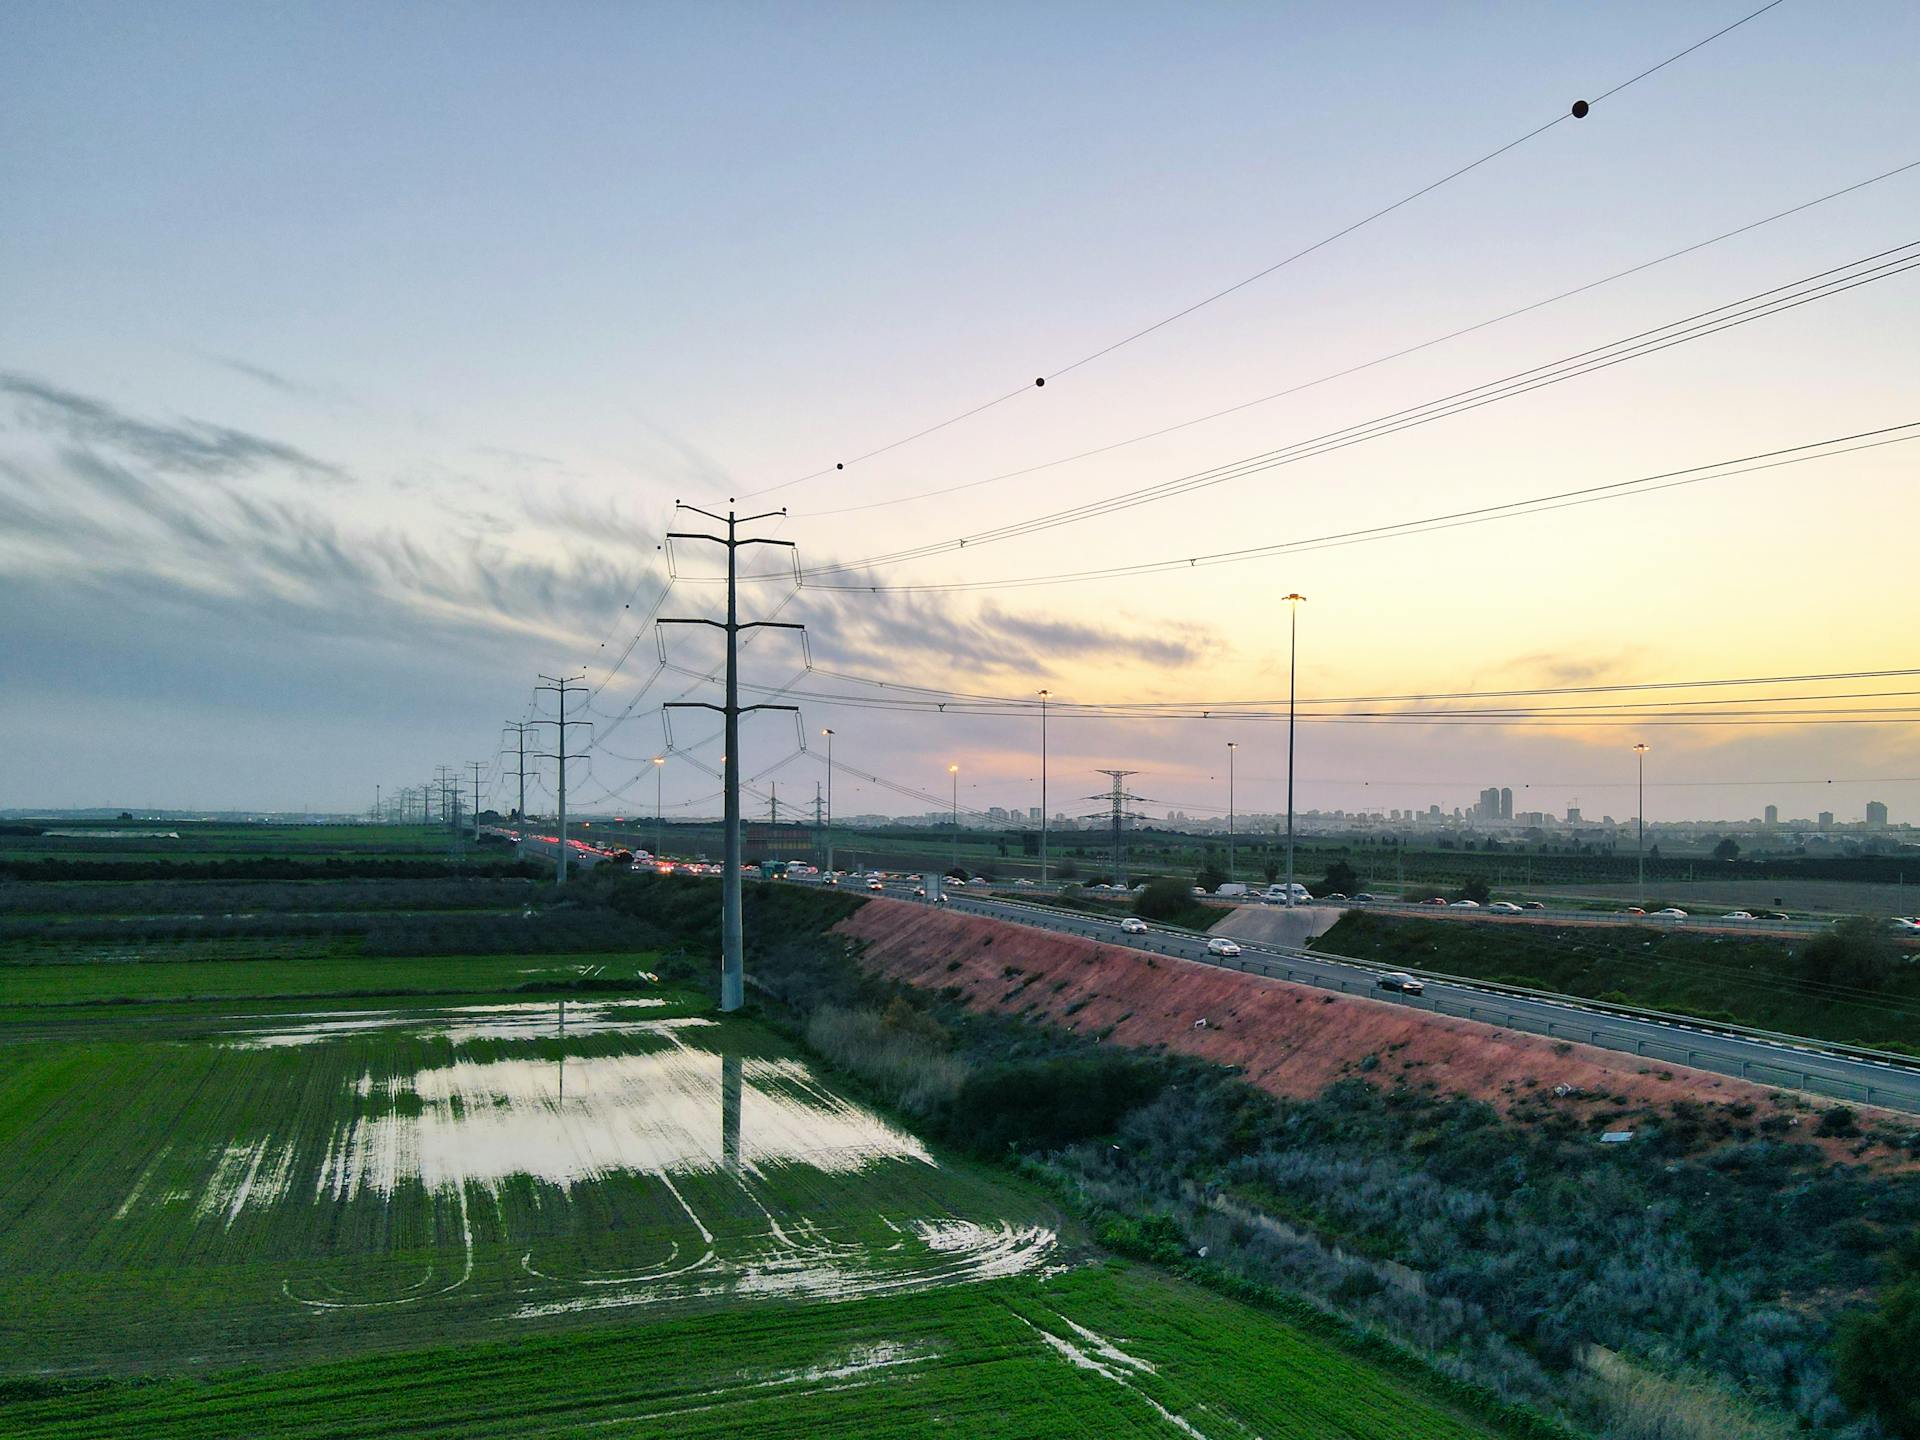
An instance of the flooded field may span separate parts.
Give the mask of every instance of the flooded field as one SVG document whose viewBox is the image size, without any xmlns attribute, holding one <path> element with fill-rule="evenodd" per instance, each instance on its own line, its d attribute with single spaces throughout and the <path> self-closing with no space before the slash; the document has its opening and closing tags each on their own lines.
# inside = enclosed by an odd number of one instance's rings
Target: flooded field
<svg viewBox="0 0 1920 1440">
<path fill-rule="evenodd" d="M 105 1353 L 135 1365 L 183 1345 L 216 1356 L 235 1342 L 321 1347 L 352 1316 L 356 1339 L 403 1339 L 416 1327 L 502 1333 L 621 1313 L 650 1314 L 771 1299 L 846 1300 L 1042 1273 L 1062 1263 L 1057 1225 L 1046 1208 L 970 1171 L 944 1167 L 915 1136 L 838 1092 L 756 1027 L 649 997 L 206 1015 L 189 1035 L 35 1043 L 37 1123 L 17 1127 L 0 1150 L 1 1259 L 22 1284 L 0 1299 L 6 1329 L 37 1304 L 68 1313 L 28 1344 L 41 1362 L 58 1366 Z M 112 1329 L 107 1311 L 167 1296 L 172 1323 Z M 51 1186 L 20 1184 L 55 1134 L 68 1138 Z M 86 1098 L 107 1091 L 125 1100 L 102 1114 Z"/>
</svg>

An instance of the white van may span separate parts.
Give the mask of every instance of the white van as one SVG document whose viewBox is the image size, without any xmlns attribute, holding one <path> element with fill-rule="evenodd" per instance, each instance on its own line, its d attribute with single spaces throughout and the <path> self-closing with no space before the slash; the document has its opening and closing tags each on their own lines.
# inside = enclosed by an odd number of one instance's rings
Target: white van
<svg viewBox="0 0 1920 1440">
<path fill-rule="evenodd" d="M 1219 897 L 1235 898 L 1246 897 L 1250 892 L 1250 888 L 1247 884 L 1239 882 L 1226 882 L 1217 886 L 1214 894 Z"/>
<path fill-rule="evenodd" d="M 1288 904 L 1288 886 L 1284 883 L 1273 883 L 1268 886 L 1262 897 L 1267 903 Z M 1296 882 L 1291 886 L 1293 904 L 1297 905 L 1310 902 L 1313 898 L 1304 885 Z"/>
</svg>

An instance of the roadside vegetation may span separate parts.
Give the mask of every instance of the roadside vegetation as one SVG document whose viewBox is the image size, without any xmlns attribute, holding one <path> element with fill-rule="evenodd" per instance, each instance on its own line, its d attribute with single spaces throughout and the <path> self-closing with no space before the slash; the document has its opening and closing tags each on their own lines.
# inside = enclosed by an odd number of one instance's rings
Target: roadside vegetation
<svg viewBox="0 0 1920 1440">
<path fill-rule="evenodd" d="M 1897 945 L 1881 921 L 1853 920 L 1801 942 L 1768 937 L 1658 931 L 1626 926 L 1490 925 L 1350 912 L 1312 944 L 1313 949 L 1391 967 L 1417 968 L 1920 1056 L 1920 955 Z"/>
<path fill-rule="evenodd" d="M 1920 1226 L 1920 1176 L 1834 1161 L 1814 1140 L 1858 1133 L 1851 1111 L 1674 1103 L 1649 1115 L 1603 1094 L 1542 1095 L 1508 1112 L 1447 1094 L 1387 1056 L 1356 1057 L 1349 1076 L 1309 1101 L 1280 1101 L 1223 1070 L 1181 1057 L 1116 1052 L 1092 1038 L 963 1008 L 958 997 L 878 983 L 832 941 L 788 947 L 755 970 L 817 1051 L 924 1132 L 1018 1166 L 1073 1204 L 1106 1244 L 1299 1317 L 1312 1316 L 1456 1381 L 1487 1402 L 1511 1402 L 1618 1440 L 1719 1440 L 1724 1437 L 1912 1435 L 1898 1408 L 1911 1356 L 1897 1344 L 1911 1313 L 1898 1249 Z M 1625 1122 L 1636 1128 L 1628 1145 L 1596 1145 L 1598 1130 Z M 1920 1130 L 1905 1141 L 1920 1156 Z"/>
</svg>

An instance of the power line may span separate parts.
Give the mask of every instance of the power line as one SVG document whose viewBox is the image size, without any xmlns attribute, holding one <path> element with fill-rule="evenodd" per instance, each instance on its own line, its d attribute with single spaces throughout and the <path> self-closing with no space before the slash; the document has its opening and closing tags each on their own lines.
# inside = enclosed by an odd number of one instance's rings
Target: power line
<svg viewBox="0 0 1920 1440">
<path fill-rule="evenodd" d="M 1920 167 L 1920 159 L 1915 159 L 1851 184 L 1627 268 L 1452 331 L 1246 401 L 1123 439 L 1029 466 L 936 489 L 886 499 L 806 512 L 807 519 L 820 519 L 942 498 L 1010 479 L 1021 478 L 1153 440 L 1291 396 L 1474 333 L 1640 273 Z"/>
<path fill-rule="evenodd" d="M 1920 419 L 1888 427 L 1652 475 L 1382 525 L 1269 544 L 1131 564 L 989 580 L 887 584 L 811 585 L 810 589 L 861 593 L 953 593 L 1042 587 L 1200 568 L 1401 538 L 1414 535 L 1526 517 L 1584 505 L 1633 498 L 1722 479 L 1754 474 L 1920 439 Z"/>
<path fill-rule="evenodd" d="M 1116 513 L 1322 455 L 1522 395 L 1844 293 L 1920 266 L 1920 241 L 1911 241 L 1719 306 L 1410 407 L 1256 455 L 987 530 L 893 552 L 801 571 L 801 580 L 897 564 L 1028 535 Z"/>
<path fill-rule="evenodd" d="M 834 465 L 742 495 L 747 500 L 829 475 L 872 459 L 992 409 L 1107 356 L 1193 314 L 1333 244 L 1529 142 L 1571 118 L 1585 118 L 1591 108 L 1778 6 L 1783 0 L 1770 0 L 1749 14 L 1607 90 L 1593 101 L 1582 101 L 1498 147 L 1247 276 L 1052 371 L 993 398 Z"/>
</svg>

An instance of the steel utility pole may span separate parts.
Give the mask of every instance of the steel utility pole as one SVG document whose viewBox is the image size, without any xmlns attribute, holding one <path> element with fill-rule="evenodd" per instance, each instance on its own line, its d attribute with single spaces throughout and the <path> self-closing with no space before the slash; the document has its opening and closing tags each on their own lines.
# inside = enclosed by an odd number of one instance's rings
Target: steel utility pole
<svg viewBox="0 0 1920 1440">
<path fill-rule="evenodd" d="M 1650 747 L 1644 743 L 1637 743 L 1634 747 L 1638 759 L 1637 842 L 1637 887 L 1639 900 L 1643 905 L 1646 897 L 1644 877 L 1645 842 L 1644 771 L 1644 758 Z"/>
<path fill-rule="evenodd" d="M 564 886 L 567 878 L 569 857 L 567 836 L 566 783 L 566 760 L 587 758 L 584 753 L 569 755 L 566 735 L 570 726 L 585 726 L 591 729 L 591 722 L 565 719 L 567 696 L 571 693 L 586 693 L 585 675 L 555 678 L 541 674 L 537 678 L 548 683 L 534 687 L 536 692 L 547 691 L 557 694 L 558 719 L 535 719 L 532 724 L 555 724 L 557 728 L 556 751 L 542 754 L 539 758 L 554 758 L 558 763 L 556 885 Z"/>
<path fill-rule="evenodd" d="M 1237 742 L 1228 741 L 1227 745 L 1229 762 L 1229 797 L 1228 834 L 1228 880 L 1236 880 L 1235 853 L 1234 769 Z"/>
<path fill-rule="evenodd" d="M 1048 688 L 1038 691 L 1041 704 L 1041 795 L 1040 872 L 1040 884 L 1045 887 L 1048 879 L 1048 808 L 1047 785 L 1048 752 L 1047 731 L 1047 711 L 1050 694 Z"/>
<path fill-rule="evenodd" d="M 525 785 L 526 772 L 525 767 L 526 752 L 525 747 L 527 732 L 534 728 L 532 723 L 522 722 L 509 722 L 506 728 L 512 730 L 516 735 L 517 772 L 518 778 L 518 805 L 516 814 L 520 823 L 524 825 L 526 818 Z"/>
<path fill-rule="evenodd" d="M 1290 605 L 1289 694 L 1288 729 L 1286 906 L 1291 909 L 1295 903 L 1294 772 L 1295 766 L 1295 702 L 1298 604 L 1305 600 L 1304 596 L 1294 593 L 1283 598 Z"/>
<path fill-rule="evenodd" d="M 1097 772 L 1113 777 L 1110 797 L 1095 796 L 1091 799 L 1109 798 L 1111 802 L 1111 821 L 1113 856 L 1113 883 L 1116 888 L 1123 886 L 1125 804 L 1137 798 L 1125 792 L 1124 780 L 1139 771 L 1115 769 L 1102 769 Z"/>
<path fill-rule="evenodd" d="M 958 764 L 950 764 L 949 769 L 952 780 L 952 808 L 951 817 L 952 839 L 952 868 L 958 869 L 958 849 L 959 833 L 957 795 L 958 781 Z"/>
<path fill-rule="evenodd" d="M 441 794 L 442 817 L 448 827 L 450 852 L 457 847 L 459 839 L 459 823 L 458 819 L 459 793 L 457 772 L 450 766 L 437 766 L 436 781 Z"/>
<path fill-rule="evenodd" d="M 704 619 L 659 619 L 658 624 L 699 624 L 721 629 L 725 635 L 725 704 L 718 706 L 701 702 L 670 702 L 662 708 L 699 708 L 719 712 L 724 718 L 724 855 L 722 939 L 721 1010 L 736 1011 L 744 1002 L 743 932 L 741 898 L 741 845 L 739 716 L 758 710 L 798 710 L 792 705 L 759 704 L 743 707 L 739 704 L 738 635 L 742 629 L 781 628 L 804 631 L 804 626 L 789 622 L 739 622 L 737 600 L 737 550 L 746 545 L 771 545 L 795 548 L 790 541 L 737 536 L 738 526 L 785 515 L 784 509 L 740 518 L 731 510 L 723 517 L 676 501 L 677 506 L 725 525 L 725 536 L 701 533 L 669 532 L 667 539 L 701 540 L 724 546 L 727 554 L 727 603 L 725 623 Z"/>
<path fill-rule="evenodd" d="M 827 870 L 829 875 L 834 874 L 834 857 L 832 795 L 833 764 L 832 755 L 832 744 L 835 731 L 831 728 L 824 728 L 822 732 L 827 744 L 826 805 L 826 838 Z"/>
<path fill-rule="evenodd" d="M 468 762 L 468 766 L 472 773 L 473 793 L 473 806 L 470 814 L 476 840 L 478 839 L 478 817 L 481 809 L 480 778 L 485 762 Z"/>
</svg>

